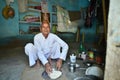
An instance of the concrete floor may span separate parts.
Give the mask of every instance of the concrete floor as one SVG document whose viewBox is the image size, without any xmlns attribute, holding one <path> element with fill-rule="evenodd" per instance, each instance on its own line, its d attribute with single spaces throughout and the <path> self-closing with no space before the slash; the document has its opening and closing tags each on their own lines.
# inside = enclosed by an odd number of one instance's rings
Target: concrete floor
<svg viewBox="0 0 120 80">
<path fill-rule="evenodd" d="M 44 80 L 41 76 L 41 75 L 44 70 L 43 66 L 42 66 L 39 68 L 30 68 L 28 65 L 28 57 L 25 55 L 24 50 L 24 45 L 28 42 L 32 42 L 30 41 L 24 41 L 18 40 L 14 40 L 8 43 L 9 44 L 1 45 L 0 48 L 0 80 Z M 58 80 L 68 80 L 66 76 L 67 75 L 62 75 L 62 77 Z M 74 47 L 70 47 L 75 49 L 77 49 L 78 46 Z M 65 70 L 64 74 L 66 72 Z M 69 69 L 64 69 L 67 70 Z M 65 68 L 67 68 L 66 66 Z"/>
<path fill-rule="evenodd" d="M 42 78 L 41 75 L 44 70 L 43 66 L 42 65 L 38 68 L 39 67 L 35 68 L 37 67 L 30 68 L 28 65 L 28 60 L 25 54 L 24 55 L 23 47 L 16 47 L 18 48 L 14 48 L 5 50 L 1 50 L 0 53 L 4 53 L 1 55 L 0 56 L 0 80 L 46 80 L 44 79 Z M 68 67 L 68 65 L 64 63 L 63 66 L 63 70 L 62 68 L 63 75 L 58 79 L 56 80 L 72 80 L 76 77 L 79 76 L 83 76 L 85 71 L 85 69 L 81 70 L 80 73 L 77 71 L 74 73 L 69 72 L 67 65 Z M 49 79 L 45 79 L 47 80 Z"/>
<path fill-rule="evenodd" d="M 0 46 L 0 80 L 46 80 L 42 78 L 41 75 L 44 70 L 43 66 L 41 66 L 38 68 L 30 68 L 28 65 L 28 57 L 25 55 L 24 50 L 24 46 L 27 42 L 31 42 L 29 41 L 13 40 L 13 41 L 9 43 L 6 45 L 4 45 Z M 74 74 L 69 72 L 68 69 L 67 64 L 62 64 L 64 65 L 63 68 L 63 73 L 62 77 L 61 77 L 58 79 L 56 80 L 73 80 L 75 77 L 80 76 L 84 76 L 85 70 L 86 69 L 80 70 L 76 70 L 76 72 Z M 70 43 L 69 45 L 70 47 L 69 54 L 74 52 L 78 50 L 79 44 L 80 43 Z"/>
<path fill-rule="evenodd" d="M 0 50 L 0 80 L 21 80 L 21 77 L 23 72 L 26 65 L 26 59 L 23 53 L 23 48 L 22 47 L 18 47 L 16 48 L 4 49 Z"/>
</svg>

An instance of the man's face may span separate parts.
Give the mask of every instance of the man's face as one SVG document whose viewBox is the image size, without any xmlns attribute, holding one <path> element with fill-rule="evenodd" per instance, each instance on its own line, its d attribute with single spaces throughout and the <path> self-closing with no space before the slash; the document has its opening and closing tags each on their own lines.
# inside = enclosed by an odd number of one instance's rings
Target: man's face
<svg viewBox="0 0 120 80">
<path fill-rule="evenodd" d="M 50 28 L 49 24 L 45 23 L 44 23 L 41 28 L 41 31 L 44 36 L 47 37 L 50 32 Z"/>
</svg>

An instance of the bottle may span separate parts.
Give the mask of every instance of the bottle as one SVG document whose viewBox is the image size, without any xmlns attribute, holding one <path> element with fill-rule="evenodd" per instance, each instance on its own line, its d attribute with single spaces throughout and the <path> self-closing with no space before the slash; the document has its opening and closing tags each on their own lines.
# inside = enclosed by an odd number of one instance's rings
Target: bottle
<svg viewBox="0 0 120 80">
<path fill-rule="evenodd" d="M 83 53 L 81 52 L 85 51 L 85 48 L 82 42 L 79 47 L 79 53 Z"/>
</svg>

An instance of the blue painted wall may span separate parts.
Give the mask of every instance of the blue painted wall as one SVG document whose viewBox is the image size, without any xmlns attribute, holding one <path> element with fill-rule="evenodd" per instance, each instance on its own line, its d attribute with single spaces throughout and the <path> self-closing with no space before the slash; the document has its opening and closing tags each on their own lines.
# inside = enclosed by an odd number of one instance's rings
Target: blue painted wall
<svg viewBox="0 0 120 80">
<path fill-rule="evenodd" d="M 11 4 L 11 7 L 15 10 L 15 14 L 14 18 L 6 19 L 2 16 L 2 10 L 6 5 L 6 4 L 5 0 L 0 0 L 0 38 L 13 37 L 19 35 L 19 30 L 18 17 L 18 9 L 17 5 L 18 7 L 17 0 L 14 0 L 15 2 Z"/>
<path fill-rule="evenodd" d="M 80 8 L 88 7 L 89 3 L 89 1 L 87 0 L 79 0 L 78 6 L 80 10 Z"/>
<path fill-rule="evenodd" d="M 18 9 L 18 4 L 17 0 L 14 0 L 14 3 L 11 4 L 11 7 L 14 8 L 15 12 L 15 17 L 11 19 L 6 20 L 6 19 L 3 18 L 2 14 L 0 14 L 0 20 L 1 18 L 0 23 L 0 29 L 1 27 L 0 32 L 0 38 L 4 38 L 17 36 L 21 35 L 19 33 L 19 29 L 21 25 L 22 27 L 20 28 L 24 28 L 22 29 L 27 30 L 29 25 L 31 24 L 23 24 L 25 25 L 19 24 L 19 15 L 20 17 Z M 59 5 L 67 9 L 67 10 L 78 11 L 79 11 L 81 7 L 85 7 L 88 6 L 89 3 L 88 0 L 46 0 L 48 1 L 48 5 L 49 7 L 48 8 L 50 12 L 51 10 L 51 5 Z M 0 0 L 0 12 L 2 12 L 2 10 L 6 5 L 6 4 L 5 0 Z M 42 1 L 40 0 L 32 0 L 35 1 Z"/>
<path fill-rule="evenodd" d="M 79 3 L 78 5 L 79 1 L 80 0 L 49 0 L 50 4 L 62 6 L 64 8 L 68 10 L 80 10 L 79 7 Z"/>
<path fill-rule="evenodd" d="M 50 3 L 51 4 L 59 5 L 63 7 L 68 10 L 75 11 L 80 11 L 80 8 L 83 7 L 87 7 L 89 5 L 89 1 L 87 0 L 48 0 Z"/>
</svg>

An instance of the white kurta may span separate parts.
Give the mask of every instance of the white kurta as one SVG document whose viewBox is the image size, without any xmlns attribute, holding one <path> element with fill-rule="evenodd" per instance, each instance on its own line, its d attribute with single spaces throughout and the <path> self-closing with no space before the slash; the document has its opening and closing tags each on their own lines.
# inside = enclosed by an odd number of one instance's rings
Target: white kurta
<svg viewBox="0 0 120 80">
<path fill-rule="evenodd" d="M 47 38 L 46 38 L 41 34 L 43 33 L 38 33 L 40 34 L 35 35 L 34 40 L 34 46 L 32 43 L 28 43 L 25 47 L 25 52 L 29 57 L 29 64 L 30 66 L 34 65 L 36 60 L 39 59 L 40 59 L 40 60 L 43 64 L 44 65 L 49 61 L 46 59 L 50 58 L 54 59 L 59 58 L 65 60 L 66 58 L 67 53 L 68 49 L 68 45 L 61 39 L 56 35 L 51 33 L 50 32 Z M 60 48 L 62 48 L 61 52 L 60 53 Z"/>
</svg>

